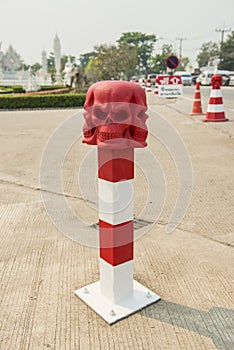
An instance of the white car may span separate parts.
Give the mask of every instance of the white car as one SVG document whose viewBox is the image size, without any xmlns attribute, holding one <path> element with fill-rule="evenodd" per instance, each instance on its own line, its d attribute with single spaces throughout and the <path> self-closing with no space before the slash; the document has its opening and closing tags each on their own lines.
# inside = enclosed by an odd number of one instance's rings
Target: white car
<svg viewBox="0 0 234 350">
<path fill-rule="evenodd" d="M 222 76 L 222 85 L 225 86 L 231 85 L 229 81 L 229 80 L 233 74 L 231 71 L 223 70 L 218 70 L 216 71 L 204 71 L 199 75 L 200 83 L 201 85 L 210 86 L 211 82 L 211 79 L 214 74 L 218 74 Z"/>
<path fill-rule="evenodd" d="M 229 84 L 227 85 L 231 86 L 234 86 L 234 74 L 230 74 L 229 77 L 230 77 Z"/>
<path fill-rule="evenodd" d="M 174 75 L 178 75 L 181 76 L 182 84 L 185 86 L 191 86 L 192 84 L 192 77 L 190 72 L 182 71 L 178 71 L 174 73 Z"/>
</svg>

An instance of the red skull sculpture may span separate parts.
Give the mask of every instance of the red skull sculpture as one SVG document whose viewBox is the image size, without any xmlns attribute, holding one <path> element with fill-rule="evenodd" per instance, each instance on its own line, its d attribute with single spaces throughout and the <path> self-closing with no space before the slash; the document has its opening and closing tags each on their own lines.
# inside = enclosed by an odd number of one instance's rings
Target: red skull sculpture
<svg viewBox="0 0 234 350">
<path fill-rule="evenodd" d="M 147 146 L 146 140 L 148 132 L 146 125 L 146 120 L 148 117 L 146 113 L 147 108 L 145 92 L 142 87 L 132 82 L 120 81 L 101 81 L 92 85 L 88 90 L 84 107 L 85 111 L 84 113 L 85 123 L 83 129 L 84 137 L 82 142 L 92 145 L 97 145 L 101 147 L 116 148 L 143 147 Z"/>
<path fill-rule="evenodd" d="M 211 81 L 211 85 L 213 89 L 220 89 L 220 87 L 222 84 L 222 76 L 218 74 L 216 74 L 212 76 Z"/>
</svg>

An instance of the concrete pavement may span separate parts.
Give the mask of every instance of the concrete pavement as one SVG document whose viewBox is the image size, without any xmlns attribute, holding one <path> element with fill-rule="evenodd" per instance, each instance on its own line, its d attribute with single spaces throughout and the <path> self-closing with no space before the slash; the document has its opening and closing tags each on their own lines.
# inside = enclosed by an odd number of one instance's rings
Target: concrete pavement
<svg viewBox="0 0 234 350">
<path fill-rule="evenodd" d="M 179 112 L 174 100 L 164 100 L 149 94 L 149 116 L 157 121 L 157 115 L 162 116 L 181 137 L 190 156 L 193 172 L 193 188 L 191 201 L 184 219 L 173 233 L 167 234 L 165 230 L 178 195 L 178 164 L 174 163 L 169 150 L 151 133 L 149 137 L 149 150 L 155 156 L 165 177 L 166 190 L 164 206 L 157 221 L 135 244 L 135 256 L 134 267 L 135 279 L 162 297 L 160 301 L 115 324 L 111 327 L 74 295 L 74 290 L 99 279 L 99 258 L 98 249 L 85 246 L 67 238 L 70 233 L 62 233 L 51 221 L 41 195 L 39 178 L 40 164 L 47 141 L 58 127 L 76 113 L 82 118 L 81 111 L 70 110 L 0 112 L 1 167 L 0 172 L 1 197 L 0 262 L 0 350 L 50 349 L 63 350 L 111 349 L 208 350 L 234 350 L 234 283 L 233 181 L 233 135 L 226 131 L 231 124 L 226 123 L 224 132 L 210 124 L 202 122 L 200 117 L 193 117 Z M 96 225 L 98 218 L 94 200 L 85 198 L 77 178 L 79 170 L 90 151 L 90 147 L 81 144 L 79 139 L 68 148 L 62 171 L 63 193 L 50 192 L 49 200 L 58 203 L 61 196 L 65 197 L 72 211 L 93 228 L 93 236 L 97 235 Z M 136 167 L 135 191 L 135 211 L 136 219 L 147 202 L 147 180 L 141 167 Z M 61 210 L 58 215 L 67 226 L 72 225 Z M 147 229 L 148 221 L 143 217 L 141 221 Z M 93 170 L 87 170 L 87 177 L 92 177 Z"/>
</svg>

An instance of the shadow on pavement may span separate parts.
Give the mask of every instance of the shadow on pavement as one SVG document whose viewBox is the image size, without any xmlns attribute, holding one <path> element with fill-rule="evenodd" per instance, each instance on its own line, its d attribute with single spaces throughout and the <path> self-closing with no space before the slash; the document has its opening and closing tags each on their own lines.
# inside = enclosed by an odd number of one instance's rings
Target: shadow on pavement
<svg viewBox="0 0 234 350">
<path fill-rule="evenodd" d="M 213 307 L 207 312 L 188 307 L 164 300 L 150 306 L 142 311 L 145 316 L 179 327 L 195 332 L 203 336 L 210 337 L 218 350 L 230 350 L 234 349 L 234 310 L 220 307 Z"/>
</svg>

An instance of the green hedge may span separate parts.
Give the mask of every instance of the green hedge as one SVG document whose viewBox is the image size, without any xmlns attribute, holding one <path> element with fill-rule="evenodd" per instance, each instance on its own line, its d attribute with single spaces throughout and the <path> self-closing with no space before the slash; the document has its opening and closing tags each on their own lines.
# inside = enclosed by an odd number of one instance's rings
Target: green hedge
<svg viewBox="0 0 234 350">
<path fill-rule="evenodd" d="M 67 87 L 63 85 L 43 85 L 41 86 L 40 87 L 40 91 L 46 91 L 60 89 Z"/>
<path fill-rule="evenodd" d="M 22 86 L 18 85 L 11 86 L 12 90 L 13 88 L 13 93 L 24 93 L 25 91 L 25 90 Z"/>
<path fill-rule="evenodd" d="M 65 108 L 82 107 L 85 101 L 86 95 L 82 93 L 78 94 L 73 94 L 65 93 L 67 94 L 45 95 L 37 95 L 5 96 L 7 95 L 0 96 L 0 109 L 12 110 L 13 109 L 38 109 L 45 108 L 43 109 L 50 108 Z"/>
<path fill-rule="evenodd" d="M 0 87 L 0 94 L 6 94 L 13 93 L 13 89 L 12 88 Z"/>
</svg>

